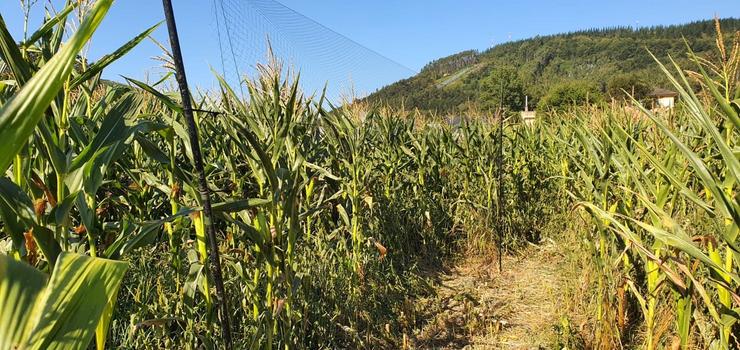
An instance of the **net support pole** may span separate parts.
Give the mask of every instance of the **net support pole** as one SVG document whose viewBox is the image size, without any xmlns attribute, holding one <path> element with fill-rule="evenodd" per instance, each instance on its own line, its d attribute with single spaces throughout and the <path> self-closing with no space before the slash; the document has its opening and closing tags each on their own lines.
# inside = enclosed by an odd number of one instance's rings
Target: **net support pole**
<svg viewBox="0 0 740 350">
<path fill-rule="evenodd" d="M 212 221 L 212 213 L 210 197 L 210 191 L 207 184 L 197 128 L 194 118 L 179 39 L 171 0 L 162 0 L 163 6 L 175 68 L 176 77 L 182 101 L 183 111 L 188 127 L 189 141 L 191 145 L 198 180 L 199 194 L 203 208 L 202 215 L 208 237 L 210 254 L 210 269 L 216 288 L 216 293 L 218 308 L 218 314 L 224 345 L 227 350 L 232 349 L 232 339 L 229 318 L 229 310 L 226 297 L 216 236 Z"/>
<path fill-rule="evenodd" d="M 504 110 L 504 82 L 502 78 L 500 85 L 500 104 L 498 113 L 499 115 L 498 156 L 498 164 L 497 168 L 498 176 L 498 209 L 497 219 L 498 223 L 497 227 L 498 235 L 498 264 L 499 272 L 502 272 L 502 253 L 503 255 L 502 243 L 504 236 L 503 232 L 505 225 L 504 214 L 505 216 L 505 210 L 504 178 L 504 156 L 503 147 L 504 125 L 504 119 L 505 115 Z"/>
</svg>

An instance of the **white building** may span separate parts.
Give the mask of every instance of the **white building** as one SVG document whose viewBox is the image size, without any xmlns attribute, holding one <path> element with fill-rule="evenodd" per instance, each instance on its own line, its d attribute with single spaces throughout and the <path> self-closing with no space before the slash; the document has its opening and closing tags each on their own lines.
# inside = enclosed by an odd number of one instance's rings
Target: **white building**
<svg viewBox="0 0 740 350">
<path fill-rule="evenodd" d="M 675 104 L 675 100 L 678 95 L 676 92 L 665 89 L 660 88 L 656 88 L 649 96 L 653 98 L 653 108 L 659 108 L 670 109 L 674 108 Z"/>
<path fill-rule="evenodd" d="M 525 96 L 525 110 L 520 112 L 521 117 L 524 123 L 529 126 L 533 125 L 535 121 L 536 117 L 536 112 L 534 111 L 529 111 L 528 104 L 528 96 Z"/>
<path fill-rule="evenodd" d="M 526 125 L 530 126 L 534 124 L 536 117 L 536 112 L 534 111 L 521 111 L 520 114 L 523 121 Z"/>
</svg>

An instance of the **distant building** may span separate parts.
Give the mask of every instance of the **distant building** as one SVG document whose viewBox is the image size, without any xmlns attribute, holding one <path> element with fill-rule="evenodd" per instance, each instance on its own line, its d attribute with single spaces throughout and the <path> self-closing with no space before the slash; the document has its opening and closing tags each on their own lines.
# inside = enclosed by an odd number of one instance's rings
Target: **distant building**
<svg viewBox="0 0 740 350">
<path fill-rule="evenodd" d="M 534 111 L 529 111 L 528 104 L 528 96 L 525 96 L 525 110 L 521 112 L 520 113 L 521 117 L 523 121 L 526 125 L 530 125 L 534 124 L 536 117 L 536 112 Z"/>
<path fill-rule="evenodd" d="M 655 88 L 649 95 L 653 100 L 653 108 L 665 108 L 670 109 L 674 108 L 675 104 L 675 100 L 678 95 L 676 92 L 665 89 L 659 88 Z"/>
</svg>

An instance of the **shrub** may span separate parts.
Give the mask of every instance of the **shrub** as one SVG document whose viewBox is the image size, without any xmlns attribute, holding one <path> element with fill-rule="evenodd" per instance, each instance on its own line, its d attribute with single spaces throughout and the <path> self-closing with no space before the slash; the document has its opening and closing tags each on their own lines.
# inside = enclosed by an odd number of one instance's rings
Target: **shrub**
<svg viewBox="0 0 740 350">
<path fill-rule="evenodd" d="M 562 110 L 574 106 L 581 106 L 591 104 L 597 104 L 603 101 L 603 96 L 596 86 L 590 83 L 583 81 L 572 81 L 554 85 L 540 101 L 538 105 L 538 109 L 543 110 Z"/>
<path fill-rule="evenodd" d="M 616 76 L 609 81 L 607 85 L 607 95 L 613 99 L 620 101 L 630 100 L 630 97 L 633 97 L 639 101 L 646 99 L 651 92 L 652 88 L 649 82 L 638 74 L 634 73 L 627 73 Z"/>
</svg>

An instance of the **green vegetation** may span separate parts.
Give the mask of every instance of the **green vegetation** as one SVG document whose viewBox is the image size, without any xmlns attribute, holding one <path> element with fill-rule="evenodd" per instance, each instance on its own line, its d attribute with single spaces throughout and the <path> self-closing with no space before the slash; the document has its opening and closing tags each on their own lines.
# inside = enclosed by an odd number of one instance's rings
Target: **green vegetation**
<svg viewBox="0 0 740 350">
<path fill-rule="evenodd" d="M 481 107 L 485 110 L 492 111 L 498 109 L 501 104 L 510 110 L 523 110 L 525 106 L 525 96 L 524 87 L 515 69 L 509 67 L 505 68 L 494 69 L 484 78 L 480 82 L 481 88 L 478 99 L 481 101 Z"/>
<path fill-rule="evenodd" d="M 356 104 L 325 108 L 327 101 L 304 97 L 294 76 L 275 63 L 260 67 L 261 75 L 248 83 L 249 99 L 241 99 L 225 81 L 207 96 L 193 97 L 208 181 L 214 195 L 213 208 L 236 348 L 264 349 L 327 348 L 414 348 L 419 330 L 428 322 L 416 301 L 433 293 L 435 272 L 461 254 L 493 257 L 499 242 L 509 254 L 545 239 L 570 248 L 580 280 L 566 284 L 557 292 L 578 296 L 579 309 L 563 307 L 559 344 L 571 348 L 730 348 L 736 344 L 740 317 L 740 258 L 737 143 L 740 124 L 740 33 L 726 43 L 720 32 L 712 61 L 689 54 L 685 61 L 653 64 L 681 96 L 677 110 L 663 114 L 615 105 L 572 107 L 597 96 L 591 83 L 566 83 L 538 102 L 552 108 L 552 114 L 531 126 L 490 117 L 462 118 L 456 123 L 422 114 Z M 147 36 L 151 28 L 99 62 L 89 63 L 78 54 L 112 1 L 102 0 L 81 12 L 85 19 L 65 45 L 60 45 L 73 4 L 24 42 L 17 44 L 0 21 L 0 48 L 7 78 L 0 87 L 0 131 L 3 135 L 0 188 L 0 345 L 27 348 L 88 348 L 94 336 L 97 348 L 148 349 L 222 348 L 208 266 L 209 255 L 191 149 L 177 93 L 163 89 L 163 81 L 149 83 L 128 79 L 128 85 L 101 83 L 100 71 Z M 508 70 L 491 70 L 481 81 L 489 86 L 517 85 L 517 75 Z M 618 78 L 611 91 L 638 90 L 640 79 Z M 517 88 L 505 93 L 507 105 L 521 104 L 521 92 Z M 467 52 L 456 58 L 455 71 L 479 57 Z M 570 322 L 576 312 L 585 320 L 578 328 Z M 606 32 L 595 31 L 593 36 L 610 40 Z"/>
<path fill-rule="evenodd" d="M 607 83 L 607 95 L 621 102 L 628 102 L 633 98 L 642 102 L 647 102 L 646 100 L 652 91 L 651 84 L 646 78 L 634 73 L 625 73 L 614 77 Z"/>
<path fill-rule="evenodd" d="M 5 255 L 0 255 L 0 293 L 4 314 L 1 320 L 0 343 L 3 348 L 52 349 L 86 349 L 95 335 L 98 349 L 103 348 L 107 338 L 108 327 L 118 291 L 124 274 L 128 268 L 126 262 L 117 262 L 75 254 L 61 253 L 57 258 L 53 272 L 47 283 L 47 275 L 24 263 L 16 261 Z"/>
<path fill-rule="evenodd" d="M 604 98 L 595 85 L 580 81 L 570 81 L 557 84 L 552 87 L 545 96 L 541 98 L 538 104 L 538 109 L 543 111 L 552 110 L 558 110 L 562 111 L 571 107 L 585 106 L 598 104 L 604 101 Z"/>
<path fill-rule="evenodd" d="M 445 115 L 465 113 L 488 109 L 491 104 L 498 106 L 500 98 L 500 88 L 491 86 L 489 77 L 501 71 L 514 71 L 518 73 L 517 84 L 507 88 L 517 92 L 521 83 L 523 91 L 530 99 L 530 106 L 535 106 L 546 96 L 566 83 L 593 85 L 609 102 L 613 95 L 617 100 L 624 97 L 618 90 L 609 90 L 609 86 L 621 85 L 626 75 L 632 75 L 647 83 L 649 88 L 670 88 L 671 84 L 656 66 L 647 48 L 662 61 L 674 56 L 682 66 L 689 64 L 685 39 L 691 48 L 698 56 L 714 61 L 719 59 L 715 51 L 714 21 L 708 20 L 681 25 L 649 27 L 636 29 L 626 27 L 588 30 L 533 38 L 501 44 L 482 52 L 466 51 L 431 62 L 417 75 L 385 87 L 367 97 L 365 101 L 375 104 L 413 109 Z M 720 21 L 723 28 L 730 33 L 740 29 L 740 20 L 729 18 Z M 524 104 L 511 104 L 507 102 L 507 106 L 519 110 Z M 450 77 L 455 77 L 454 82 L 445 82 Z M 731 38 L 726 38 L 726 44 L 730 44 Z"/>
<path fill-rule="evenodd" d="M 66 102 L 70 92 L 70 82 L 86 82 L 69 78 L 78 54 L 88 41 L 112 4 L 112 0 L 101 0 L 89 9 L 88 15 L 63 48 L 59 46 L 66 16 L 75 8 L 71 3 L 55 18 L 49 19 L 47 23 L 61 22 L 60 27 L 45 26 L 19 47 L 13 42 L 0 16 L 0 49 L 4 61 L 13 73 L 15 89 L 6 85 L 0 111 L 0 136 L 3 140 L 3 151 L 0 157 L 0 169 L 6 170 L 13 163 L 12 180 L 5 178 L 0 179 L 0 215 L 2 219 L 4 235 L 11 237 L 13 259 L 5 255 L 0 256 L 0 304 L 4 313 L 0 319 L 0 344 L 4 348 L 43 349 L 85 349 L 94 335 L 98 348 L 103 348 L 120 284 L 127 267 L 126 263 L 97 258 L 94 245 L 89 252 L 91 257 L 61 252 L 68 245 L 60 243 L 67 234 L 59 229 L 69 220 L 68 208 L 57 212 L 53 221 L 47 224 L 44 214 L 46 203 L 41 200 L 34 203 L 21 186 L 40 178 L 31 166 L 31 148 L 24 146 L 38 125 L 42 123 L 50 104 L 57 98 Z M 37 47 L 45 50 L 43 67 L 36 71 L 27 59 L 31 46 L 44 37 Z M 39 264 L 47 271 L 53 271 L 48 282 L 45 274 L 19 261 L 24 247 L 26 263 Z M 83 166 L 87 160 L 83 152 L 71 161 L 54 164 L 69 169 L 77 162 Z M 103 62 L 89 68 L 88 73 L 100 72 L 107 63 Z M 47 149 L 61 153 L 57 143 L 50 142 Z M 94 188 L 94 180 L 78 187 Z M 45 262 L 38 261 L 38 249 L 44 254 Z M 66 195 L 61 185 L 57 183 L 60 196 Z M 61 140 L 66 135 L 59 133 L 55 142 Z M 55 137 L 47 133 L 47 142 Z M 62 175 L 57 167 L 57 179 Z M 78 207 L 82 213 L 84 205 Z"/>
</svg>

